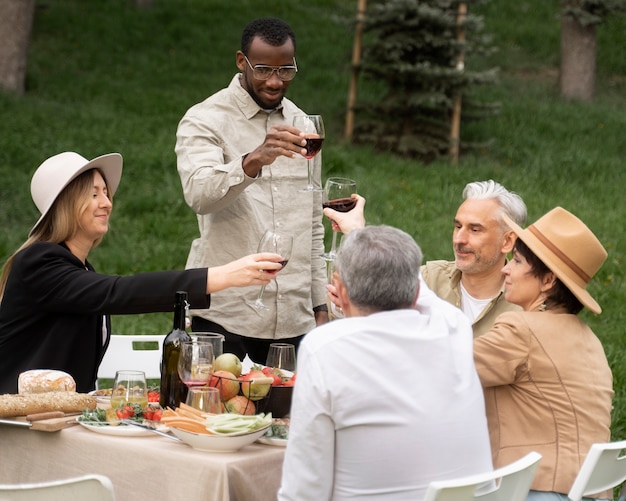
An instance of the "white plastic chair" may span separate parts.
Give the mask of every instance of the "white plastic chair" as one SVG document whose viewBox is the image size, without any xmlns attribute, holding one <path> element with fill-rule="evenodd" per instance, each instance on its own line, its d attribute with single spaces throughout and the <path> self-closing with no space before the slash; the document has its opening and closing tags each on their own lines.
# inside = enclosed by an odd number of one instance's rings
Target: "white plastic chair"
<svg viewBox="0 0 626 501">
<path fill-rule="evenodd" d="M 471 501 L 475 500 L 488 501 L 524 501 L 528 494 L 538 466 L 542 456 L 536 452 L 530 452 L 529 454 L 510 464 L 490 472 L 450 480 L 432 481 L 429 485 L 423 501 Z"/>
<path fill-rule="evenodd" d="M 596 443 L 592 445 L 570 490 L 568 496 L 571 501 L 579 501 L 584 497 L 617 487 L 626 480 L 626 456 L 620 456 L 621 449 L 626 449 L 626 440 L 614 442 L 604 443 Z M 626 492 L 623 487 L 618 501 L 626 500 Z"/>
<path fill-rule="evenodd" d="M 166 335 L 112 335 L 107 350 L 98 370 L 97 379 L 114 379 L 117 370 L 135 370 L 144 371 L 147 379 L 159 379 L 163 341 Z"/>
<path fill-rule="evenodd" d="M 23 484 L 0 484 L 0 501 L 114 501 L 115 497 L 113 484 L 109 478 L 103 475 L 91 474 L 84 476 L 61 480 L 37 483 Z"/>
</svg>

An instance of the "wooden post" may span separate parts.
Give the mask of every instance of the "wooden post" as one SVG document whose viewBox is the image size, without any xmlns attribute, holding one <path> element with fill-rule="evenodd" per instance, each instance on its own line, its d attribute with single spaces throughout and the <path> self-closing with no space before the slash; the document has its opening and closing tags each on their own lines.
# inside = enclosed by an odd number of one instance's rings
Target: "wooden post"
<svg viewBox="0 0 626 501">
<path fill-rule="evenodd" d="M 357 17 L 352 57 L 352 72 L 349 89 L 347 107 L 345 130 L 345 137 L 349 142 L 352 138 L 354 127 L 354 108 L 356 100 L 356 96 L 357 84 L 360 67 L 362 44 L 363 22 L 365 16 L 366 4 L 366 0 L 358 0 Z"/>
<path fill-rule="evenodd" d="M 460 132 L 461 111 L 462 99 L 461 93 L 457 92 L 454 97 L 450 136 L 450 146 L 449 153 L 451 162 L 454 164 L 458 163 L 459 154 Z M 461 2 L 458 6 L 457 18 L 456 22 L 457 28 L 457 39 L 460 43 L 465 41 L 465 33 L 463 25 L 467 11 L 467 5 Z M 457 60 L 456 69 L 461 73 L 464 68 L 464 50 L 460 49 Z"/>
</svg>

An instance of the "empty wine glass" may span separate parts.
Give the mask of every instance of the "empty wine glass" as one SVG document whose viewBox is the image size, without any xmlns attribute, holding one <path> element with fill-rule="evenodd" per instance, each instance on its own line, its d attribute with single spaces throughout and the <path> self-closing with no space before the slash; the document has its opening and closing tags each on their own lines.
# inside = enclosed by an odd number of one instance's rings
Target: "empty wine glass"
<svg viewBox="0 0 626 501">
<path fill-rule="evenodd" d="M 225 341 L 225 337 L 223 334 L 210 332 L 192 332 L 191 337 L 197 341 L 202 342 L 207 342 L 212 344 L 213 348 L 213 354 L 215 358 L 219 357 L 223 352 L 223 345 Z"/>
<path fill-rule="evenodd" d="M 322 198 L 323 208 L 330 208 L 340 212 L 347 212 L 353 209 L 356 204 L 356 200 L 350 196 L 356 192 L 356 182 L 350 179 L 337 177 L 332 177 L 327 179 Z M 321 257 L 327 261 L 336 259 L 337 254 L 336 249 L 338 232 L 333 230 L 331 249 L 327 252 L 323 253 Z"/>
<path fill-rule="evenodd" d="M 295 345 L 288 343 L 272 343 L 269 348 L 266 362 L 266 366 L 268 367 L 295 372 L 296 368 L 296 354 Z"/>
<path fill-rule="evenodd" d="M 305 134 L 304 138 L 306 141 L 306 152 L 305 157 L 307 160 L 308 180 L 306 188 L 299 191 L 321 191 L 321 189 L 315 187 L 312 180 L 312 169 L 311 160 L 320 152 L 325 136 L 324 125 L 321 115 L 300 115 L 293 118 L 293 126 L 301 130 Z"/>
<path fill-rule="evenodd" d="M 194 387 L 190 388 L 186 399 L 186 404 L 205 413 L 216 414 L 221 413 L 221 400 L 219 388 L 203 386 L 201 387 Z"/>
<path fill-rule="evenodd" d="M 207 342 L 192 341 L 182 342 L 177 368 L 180 378 L 188 388 L 200 386 L 208 386 L 213 370 L 213 363 L 214 357 L 212 344 Z"/>
<path fill-rule="evenodd" d="M 293 244 L 293 240 L 292 236 L 272 231 L 273 230 L 267 230 L 259 242 L 257 251 L 260 253 L 267 252 L 278 254 L 282 257 L 280 263 L 283 267 L 279 270 L 272 270 L 276 272 L 282 270 L 287 264 L 290 258 Z M 256 309 L 261 313 L 270 309 L 262 302 L 262 297 L 266 286 L 262 285 L 258 295 L 254 302 L 247 302 L 248 305 Z M 271 270 L 265 270 L 269 273 Z"/>
</svg>

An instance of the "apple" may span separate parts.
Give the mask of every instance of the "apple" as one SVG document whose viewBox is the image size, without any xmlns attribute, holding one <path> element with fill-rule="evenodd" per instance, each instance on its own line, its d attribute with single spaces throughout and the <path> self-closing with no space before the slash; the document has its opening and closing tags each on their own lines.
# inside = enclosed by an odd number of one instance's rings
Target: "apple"
<svg viewBox="0 0 626 501">
<path fill-rule="evenodd" d="M 267 376 L 260 370 L 252 370 L 247 374 L 239 378 L 243 395 L 254 401 L 262 399 L 269 393 L 273 380 L 272 378 Z"/>
<path fill-rule="evenodd" d="M 242 371 L 242 364 L 239 358 L 235 354 L 229 353 L 224 353 L 215 359 L 213 366 L 215 371 L 223 370 L 232 373 L 237 378 L 241 375 Z"/>
<path fill-rule="evenodd" d="M 225 412 L 229 413 L 233 413 L 245 415 L 253 415 L 256 411 L 255 404 L 250 400 L 244 396 L 238 395 L 228 400 L 225 404 Z"/>
<path fill-rule="evenodd" d="M 213 373 L 209 382 L 209 386 L 218 388 L 220 391 L 221 400 L 226 401 L 239 394 L 240 384 L 236 377 L 233 373 L 223 370 L 218 370 Z"/>
</svg>

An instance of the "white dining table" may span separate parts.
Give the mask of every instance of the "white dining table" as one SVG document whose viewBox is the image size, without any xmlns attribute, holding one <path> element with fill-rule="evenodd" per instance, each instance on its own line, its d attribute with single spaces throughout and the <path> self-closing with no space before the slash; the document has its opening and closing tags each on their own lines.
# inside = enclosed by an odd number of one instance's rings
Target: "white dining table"
<svg viewBox="0 0 626 501">
<path fill-rule="evenodd" d="M 274 501 L 281 481 L 284 447 L 255 443 L 235 452 L 206 452 L 194 450 L 187 445 L 155 434 L 139 437 L 102 435 L 76 425 L 57 432 L 44 432 L 8 425 L 0 425 L 0 483 L 32 483 L 73 477 L 91 473 L 104 474 L 112 480 L 117 501 L 135 501 L 139 499 L 181 500 L 188 501 Z"/>
</svg>

